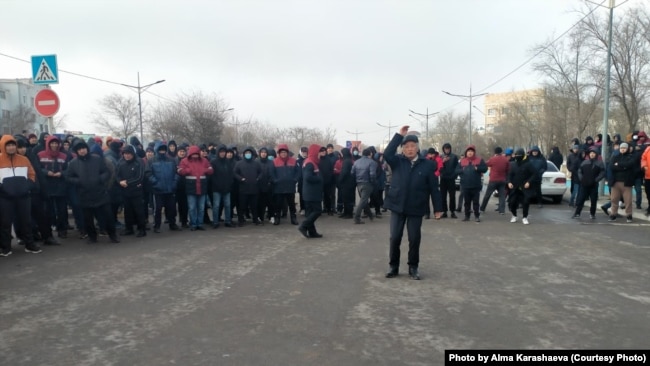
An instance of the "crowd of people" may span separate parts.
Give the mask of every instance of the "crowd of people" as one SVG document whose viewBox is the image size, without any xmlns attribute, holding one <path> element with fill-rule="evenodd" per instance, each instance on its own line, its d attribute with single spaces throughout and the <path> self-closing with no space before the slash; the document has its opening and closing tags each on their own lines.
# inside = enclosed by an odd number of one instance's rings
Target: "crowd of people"
<svg viewBox="0 0 650 366">
<path fill-rule="evenodd" d="M 128 140 L 91 138 L 85 141 L 71 135 L 61 138 L 50 134 L 5 136 L 0 139 L 0 188 L 1 256 L 11 255 L 12 230 L 27 252 L 39 254 L 42 245 L 59 245 L 75 227 L 79 237 L 93 244 L 103 235 L 116 244 L 124 236 L 144 237 L 150 229 L 158 235 L 166 224 L 170 231 L 216 229 L 265 224 L 280 225 L 285 219 L 307 238 L 323 237 L 314 224 L 321 214 L 352 220 L 353 224 L 364 224 L 363 218 L 373 221 L 389 209 L 396 218 L 396 213 L 409 212 L 402 220 L 391 224 L 399 234 L 391 237 L 391 267 L 394 263 L 394 242 L 413 215 L 428 219 L 457 218 L 456 213 L 464 213 L 462 220 L 479 222 L 493 192 L 499 193 L 497 211 L 502 215 L 509 209 L 513 223 L 518 221 L 520 208 L 522 224 L 528 224 L 529 203 L 534 198 L 541 205 L 541 184 L 547 160 L 536 145 L 527 150 L 496 147 L 493 156 L 486 160 L 478 156 L 474 145 L 467 146 L 461 156 L 454 154 L 451 144 L 445 143 L 440 154 L 434 147 L 422 151 L 415 136 L 405 133 L 400 142 L 389 145 L 383 153 L 371 146 L 360 150 L 356 147 L 334 151 L 334 145 L 301 147 L 296 157 L 285 143 L 273 148 L 245 147 L 240 153 L 235 145 L 212 144 L 194 145 L 157 141 L 144 147 L 135 136 Z M 605 142 L 609 148 L 607 167 L 601 162 L 602 138 L 574 141 L 565 163 L 571 177 L 570 205 L 575 208 L 573 217 L 579 217 L 587 199 L 591 201 L 590 218 L 595 218 L 598 183 L 606 178 L 611 191 L 611 207 L 601 207 L 611 221 L 617 220 L 620 200 L 624 201 L 627 221 L 632 221 L 632 189 L 636 190 L 636 207 L 642 204 L 641 185 L 645 184 L 646 194 L 650 202 L 650 149 L 648 136 L 641 130 L 628 135 L 624 142 L 618 134 Z M 422 192 L 394 184 L 393 174 L 398 146 L 412 146 L 416 153 L 409 163 L 414 170 L 418 161 L 426 161 L 427 172 L 433 168 Z M 555 146 L 547 159 L 561 167 L 565 159 Z M 417 197 L 421 202 L 415 215 L 404 204 Z M 489 181 L 482 200 L 483 176 L 489 169 Z M 411 175 L 399 162 L 402 176 Z M 461 181 L 457 200 L 457 177 Z M 301 210 L 305 214 L 300 223 L 298 217 Z M 123 211 L 123 224 L 117 217 Z M 70 207 L 73 221 L 68 218 Z"/>
</svg>

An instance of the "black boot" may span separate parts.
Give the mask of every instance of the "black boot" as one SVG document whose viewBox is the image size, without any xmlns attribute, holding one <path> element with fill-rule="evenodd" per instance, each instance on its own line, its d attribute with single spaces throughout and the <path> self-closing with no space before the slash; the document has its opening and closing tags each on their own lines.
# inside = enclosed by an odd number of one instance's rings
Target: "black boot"
<svg viewBox="0 0 650 366">
<path fill-rule="evenodd" d="M 388 278 L 393 278 L 398 276 L 398 267 L 390 267 L 389 271 L 385 274 L 385 277 Z"/>
<path fill-rule="evenodd" d="M 279 225 L 280 223 L 281 218 L 280 215 L 275 215 L 273 218 L 273 225 Z"/>
<path fill-rule="evenodd" d="M 420 277 L 418 271 L 418 267 L 414 266 L 410 266 L 409 269 L 409 277 L 414 280 L 420 280 Z"/>
<path fill-rule="evenodd" d="M 294 225 L 299 225 L 299 222 L 297 221 L 297 217 L 295 213 L 293 214 L 291 214 L 291 224 Z"/>
</svg>

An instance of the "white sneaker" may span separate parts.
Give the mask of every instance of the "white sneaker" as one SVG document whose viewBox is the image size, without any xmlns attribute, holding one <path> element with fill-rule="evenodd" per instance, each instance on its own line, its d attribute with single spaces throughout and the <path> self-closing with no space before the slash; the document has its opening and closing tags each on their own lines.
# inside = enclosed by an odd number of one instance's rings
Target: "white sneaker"
<svg viewBox="0 0 650 366">
<path fill-rule="evenodd" d="M 524 225 L 528 225 L 529 223 L 528 219 L 527 218 L 523 218 L 522 221 L 522 222 Z"/>
<path fill-rule="evenodd" d="M 517 216 L 512 216 L 512 219 L 511 217 L 510 223 L 516 223 L 517 221 Z"/>
<path fill-rule="evenodd" d="M 270 223 L 273 224 L 275 224 L 275 218 L 273 217 L 270 218 Z"/>
</svg>

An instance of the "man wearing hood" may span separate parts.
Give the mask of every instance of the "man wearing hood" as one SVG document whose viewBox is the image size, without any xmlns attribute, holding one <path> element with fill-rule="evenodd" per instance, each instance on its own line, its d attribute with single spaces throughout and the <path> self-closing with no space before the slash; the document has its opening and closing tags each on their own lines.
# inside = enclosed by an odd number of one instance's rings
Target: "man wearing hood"
<svg viewBox="0 0 650 366">
<path fill-rule="evenodd" d="M 36 181 L 36 174 L 28 158 L 17 153 L 17 143 L 12 135 L 3 135 L 0 142 L 0 256 L 5 257 L 11 255 L 12 225 L 15 221 L 17 227 L 16 231 L 20 233 L 25 244 L 25 251 L 29 253 L 40 253 L 41 249 L 34 243 L 31 225 L 31 215 L 30 192 Z"/>
<path fill-rule="evenodd" d="M 532 186 L 534 190 L 537 203 L 539 208 L 542 208 L 542 195 L 541 191 L 542 177 L 544 173 L 547 169 L 547 163 L 546 159 L 540 150 L 538 146 L 533 146 L 530 151 L 529 159 L 534 168 L 537 173 L 531 182 Z M 593 139 L 591 144 L 593 147 Z"/>
<path fill-rule="evenodd" d="M 149 179 L 150 171 L 144 161 L 138 157 L 135 148 L 131 145 L 127 145 L 122 150 L 122 157 L 119 161 L 116 168 L 116 180 L 117 186 L 121 189 L 121 193 L 124 198 L 124 208 L 125 228 L 121 235 L 134 235 L 133 226 L 136 225 L 137 229 L 137 237 L 142 237 L 146 236 L 144 202 L 143 198 L 144 194 L 144 183 Z"/>
<path fill-rule="evenodd" d="M 304 162 L 308 156 L 308 147 L 304 146 L 300 148 L 300 152 L 297 160 L 297 164 L 302 176 L 302 171 Z M 299 196 L 299 211 L 304 211 L 305 207 L 303 195 L 303 180 L 301 176 L 298 180 L 298 185 L 297 189 Z"/>
<path fill-rule="evenodd" d="M 549 156 L 548 160 L 552 162 L 558 169 L 560 169 L 563 163 L 563 156 L 557 146 L 553 146 L 555 147 L 552 147 L 551 153 Z"/>
<path fill-rule="evenodd" d="M 278 156 L 273 161 L 273 169 L 271 169 L 271 173 L 274 189 L 274 211 L 272 221 L 274 225 L 279 225 L 283 208 L 288 206 L 292 225 L 298 225 L 295 203 L 296 184 L 300 178 L 300 168 L 296 159 L 289 156 L 289 149 L 287 144 L 279 144 L 277 148 Z"/>
<path fill-rule="evenodd" d="M 632 187 L 633 189 L 636 174 L 639 166 L 627 143 L 621 143 L 619 147 L 619 154 L 612 156 L 610 162 L 612 173 L 611 179 L 608 183 L 610 188 L 611 206 L 611 213 L 609 221 L 616 221 L 619 207 L 619 202 L 622 198 L 625 205 L 625 211 L 628 223 L 632 222 L 633 218 Z"/>
<path fill-rule="evenodd" d="M 189 212 L 188 199 L 186 191 L 186 177 L 179 174 L 175 194 L 176 203 L 177 207 L 177 211 L 181 228 L 189 228 Z M 178 166 L 182 160 L 184 160 L 187 156 L 187 151 L 189 147 L 187 144 L 182 144 L 178 146 L 175 160 L 177 165 Z"/>
<path fill-rule="evenodd" d="M 578 178 L 581 188 L 573 218 L 579 218 L 585 201 L 588 196 L 590 200 L 590 218 L 594 221 L 597 205 L 599 181 L 604 178 L 606 173 L 604 163 L 598 159 L 598 152 L 599 150 L 597 146 L 592 146 L 587 159 L 582 162 L 578 172 Z"/>
<path fill-rule="evenodd" d="M 320 154 L 322 147 L 317 144 L 311 144 L 308 149 L 307 158 L 304 160 L 302 168 L 303 192 L 305 214 L 305 218 L 298 227 L 298 231 L 307 238 L 321 238 L 323 234 L 319 234 L 315 226 L 315 222 L 322 213 L 323 179 L 319 167 Z"/>
<path fill-rule="evenodd" d="M 451 214 L 451 218 L 456 218 L 456 188 L 455 181 L 457 174 L 456 172 L 459 162 L 458 156 L 452 153 L 452 146 L 448 143 L 443 144 L 443 152 L 441 156 L 443 163 L 442 168 L 440 171 L 440 192 L 442 199 L 442 213 L 441 218 L 447 218 L 447 211 L 449 210 Z"/>
<path fill-rule="evenodd" d="M 456 171 L 460 178 L 461 191 L 464 198 L 464 202 L 465 216 L 463 221 L 469 221 L 470 217 L 470 210 L 474 212 L 475 222 L 480 222 L 480 207 L 479 203 L 482 186 L 481 176 L 487 171 L 487 166 L 483 159 L 476 155 L 476 150 L 474 145 L 470 145 L 466 148 L 464 156 L 460 161 Z"/>
<path fill-rule="evenodd" d="M 36 146 L 32 148 L 32 153 L 36 155 L 42 151 L 46 150 L 46 139 L 51 135 L 47 132 L 42 132 L 38 138 L 38 142 Z"/>
<path fill-rule="evenodd" d="M 335 199 L 332 192 L 334 175 L 334 164 L 331 158 L 328 157 L 326 147 L 321 147 L 319 151 L 319 166 L 320 174 L 323 180 L 323 211 L 329 215 L 333 215 L 335 211 Z"/>
<path fill-rule="evenodd" d="M 211 180 L 213 195 L 212 199 L 213 221 L 213 228 L 215 229 L 219 227 L 221 212 L 223 208 L 225 219 L 225 227 L 233 227 L 232 222 L 231 197 L 231 192 L 234 182 L 234 161 L 232 157 L 232 150 L 228 150 L 226 146 L 222 144 L 217 148 L 217 156 L 211 163 L 213 170 L 213 176 Z"/>
<path fill-rule="evenodd" d="M 178 182 L 177 165 L 174 159 L 169 157 L 167 153 L 167 146 L 161 142 L 155 148 L 156 154 L 152 162 L 149 163 L 151 168 L 151 175 L 149 179 L 154 195 L 155 208 L 154 213 L 154 233 L 161 233 L 162 212 L 163 206 L 165 210 L 165 215 L 171 231 L 179 231 L 183 230 L 176 224 L 176 204 L 175 193 Z"/>
<path fill-rule="evenodd" d="M 268 209 L 268 216 L 269 220 L 274 221 L 274 212 L 272 196 L 273 192 L 273 183 L 271 175 L 271 171 L 273 167 L 273 157 L 269 156 L 267 147 L 261 147 L 258 152 L 260 165 L 262 169 L 262 173 L 258 182 L 259 186 L 258 209 L 259 220 L 263 223 Z"/>
<path fill-rule="evenodd" d="M 168 144 L 167 145 L 168 149 L 168 153 L 169 157 L 174 158 L 176 158 L 177 154 L 177 142 L 176 144 L 175 140 L 170 140 Z"/>
<path fill-rule="evenodd" d="M 52 135 L 47 138 L 46 143 L 46 149 L 37 155 L 41 171 L 45 178 L 46 200 L 46 211 L 49 216 L 49 224 L 56 224 L 57 233 L 58 237 L 63 239 L 67 238 L 68 217 L 67 206 L 67 185 L 65 178 L 67 167 L 67 155 L 60 151 L 61 141 L 58 137 Z"/>
<path fill-rule="evenodd" d="M 105 229 L 109 236 L 111 242 L 115 243 L 119 243 L 120 241 L 116 234 L 115 223 L 111 214 L 110 199 L 107 188 L 107 181 L 110 179 L 111 175 L 106 163 L 105 159 L 89 152 L 88 144 L 82 141 L 78 141 L 73 147 L 76 157 L 69 163 L 66 178 L 67 182 L 73 186 L 77 191 L 84 218 L 85 232 L 88 236 L 88 242 L 93 243 L 97 242 L 97 231 L 94 222 L 96 217 L 99 223 L 103 223 Z"/>
<path fill-rule="evenodd" d="M 434 213 L 439 214 L 441 207 L 440 196 L 436 194 L 438 187 L 438 181 L 435 176 L 436 167 L 433 162 L 420 156 L 417 136 L 407 134 L 410 126 L 406 125 L 400 128 L 399 132 L 395 134 L 384 151 L 384 159 L 390 166 L 392 170 L 391 187 L 384 204 L 387 209 L 391 210 L 390 221 L 390 228 L 389 271 L 385 274 L 386 278 L 392 278 L 398 276 L 400 263 L 400 247 L 405 226 L 407 226 L 409 246 L 408 257 L 409 275 L 412 280 L 421 280 L 418 270 L 419 264 L 419 251 L 421 239 L 421 228 L 423 217 L 429 204 L 429 197 L 434 197 Z M 398 155 L 397 150 L 398 146 L 402 146 L 402 154 Z"/>
<path fill-rule="evenodd" d="M 128 139 L 130 145 L 133 146 L 136 152 L 136 156 L 142 159 L 146 158 L 146 153 L 141 142 L 140 141 L 137 137 L 138 136 L 133 136 Z"/>
<path fill-rule="evenodd" d="M 205 230 L 203 226 L 204 218 L 205 204 L 208 188 L 208 176 L 213 175 L 213 169 L 208 160 L 201 156 L 201 150 L 197 145 L 192 145 L 189 149 L 187 158 L 180 161 L 178 168 L 178 174 L 186 178 L 186 191 L 190 221 L 190 230 Z"/>
<path fill-rule="evenodd" d="M 570 191 L 570 199 L 569 206 L 574 207 L 576 201 L 579 196 L 580 186 L 578 176 L 578 172 L 581 164 L 583 160 L 582 152 L 579 145 L 575 144 L 572 147 L 571 153 L 567 157 L 567 169 L 569 172 L 571 178 Z"/>
<path fill-rule="evenodd" d="M 508 181 L 507 185 L 510 190 L 508 198 L 509 207 L 512 214 L 511 223 L 517 223 L 517 209 L 522 204 L 523 212 L 522 224 L 528 225 L 529 201 L 535 194 L 533 186 L 531 182 L 537 173 L 536 168 L 529 162 L 528 157 L 525 153 L 524 149 L 518 148 L 514 154 L 514 159 L 510 164 L 508 176 Z"/>
<path fill-rule="evenodd" d="M 239 192 L 238 219 L 239 227 L 245 224 L 245 213 L 248 209 L 251 212 L 253 221 L 257 226 L 263 223 L 258 220 L 257 204 L 259 189 L 259 181 L 262 175 L 262 169 L 260 163 L 254 159 L 255 150 L 251 147 L 246 147 L 243 153 L 243 159 L 235 164 L 234 173 L 235 179 L 239 186 Z"/>
</svg>

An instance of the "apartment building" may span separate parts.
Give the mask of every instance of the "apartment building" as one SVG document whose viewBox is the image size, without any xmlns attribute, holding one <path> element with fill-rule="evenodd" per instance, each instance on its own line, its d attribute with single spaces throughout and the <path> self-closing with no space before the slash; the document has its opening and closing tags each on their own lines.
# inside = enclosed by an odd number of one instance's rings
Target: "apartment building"
<svg viewBox="0 0 650 366">
<path fill-rule="evenodd" d="M 21 79 L 0 79 L 0 134 L 15 134 L 20 133 L 24 130 L 31 132 L 48 132 L 48 123 L 47 118 L 40 116 L 36 111 L 34 107 L 34 99 L 37 92 L 46 87 L 39 85 L 34 85 L 31 78 L 25 78 Z"/>
</svg>

